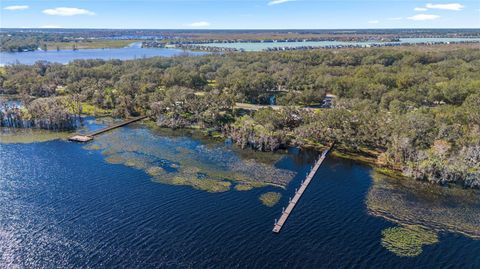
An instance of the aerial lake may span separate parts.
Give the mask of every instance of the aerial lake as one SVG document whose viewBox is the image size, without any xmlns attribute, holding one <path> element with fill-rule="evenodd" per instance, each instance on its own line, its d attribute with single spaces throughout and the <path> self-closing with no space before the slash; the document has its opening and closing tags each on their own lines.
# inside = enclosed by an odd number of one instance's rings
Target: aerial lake
<svg viewBox="0 0 480 269">
<path fill-rule="evenodd" d="M 4 52 L 0 52 L 0 66 L 2 65 L 18 63 L 25 64 L 33 64 L 38 61 L 47 61 L 65 64 L 74 60 L 83 59 L 100 59 L 109 60 L 113 59 L 126 60 L 155 57 L 159 56 L 168 57 L 183 55 L 187 53 L 191 55 L 199 55 L 206 54 L 203 52 L 189 52 L 179 49 L 153 48 L 151 49 L 141 48 L 139 43 L 133 43 L 132 45 L 124 48 L 89 49 L 69 50 L 65 50 L 55 51 L 57 50 L 41 51 L 18 52 L 12 53 Z"/>
<path fill-rule="evenodd" d="M 0 129 L 0 268 L 316 268 L 480 268 L 480 192 L 453 187 L 449 188 L 403 179 L 396 179 L 378 173 L 363 164 L 330 156 L 326 159 L 280 233 L 272 233 L 273 225 L 312 165 L 318 153 L 294 148 L 278 153 L 262 153 L 238 149 L 229 142 L 208 139 L 192 131 L 156 128 L 144 123 L 135 123 L 98 136 L 87 145 L 65 141 L 70 133 L 51 133 L 47 131 Z M 113 119 L 86 118 L 81 132 L 97 129 L 112 124 Z M 279 200 L 268 203 L 263 199 L 273 192 Z"/>
<path fill-rule="evenodd" d="M 0 52 L 0 66 L 10 64 L 20 63 L 23 64 L 33 64 L 38 61 L 47 61 L 65 64 L 74 60 L 85 59 L 100 59 L 109 60 L 113 59 L 126 60 L 155 57 L 159 56 L 164 57 L 171 57 L 181 55 L 203 55 L 207 52 L 199 52 L 170 48 L 141 48 L 141 43 L 137 42 L 125 48 L 95 49 L 63 50 L 57 51 L 53 50 L 47 51 L 36 51 L 9 53 L 10 52 Z M 385 44 L 385 42 L 353 42 L 331 41 L 307 41 L 303 42 L 277 42 L 253 43 L 245 42 L 223 43 L 214 43 L 196 44 L 200 46 L 223 48 L 228 48 L 241 49 L 247 51 L 259 51 L 274 48 L 320 47 L 353 46 L 365 46 L 379 44 Z M 480 42 L 480 38 L 403 38 L 398 42 L 386 42 L 393 43 L 414 44 L 434 42 Z"/>
<path fill-rule="evenodd" d="M 350 46 L 366 46 L 390 44 L 410 44 L 433 43 L 440 42 L 444 43 L 451 42 L 480 42 L 480 38 L 401 38 L 399 42 L 388 42 L 372 41 L 358 42 L 336 41 L 316 41 L 294 42 L 266 42 L 262 43 L 258 42 L 243 42 L 221 43 L 214 43 L 196 44 L 200 46 L 223 48 L 228 48 L 241 49 L 247 51 L 260 51 L 273 48 L 286 48 L 309 47 L 320 47 L 318 48 L 327 47 Z"/>
</svg>

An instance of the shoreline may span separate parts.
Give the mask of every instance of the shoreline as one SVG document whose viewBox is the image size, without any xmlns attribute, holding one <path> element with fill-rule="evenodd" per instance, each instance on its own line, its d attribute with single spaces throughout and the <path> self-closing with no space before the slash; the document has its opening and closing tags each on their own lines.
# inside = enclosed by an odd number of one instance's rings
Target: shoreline
<svg viewBox="0 0 480 269">
<path fill-rule="evenodd" d="M 335 157 L 350 160 L 369 166 L 382 174 L 400 179 L 415 180 L 405 176 L 398 170 L 385 166 L 380 166 L 377 161 L 375 156 L 366 156 L 366 153 L 348 151 L 344 149 L 343 150 L 337 146 L 334 146 L 329 154 Z M 202 129 L 198 126 L 190 126 L 177 129 L 182 130 L 188 130 L 199 133 L 205 138 L 217 141 L 228 139 L 228 137 L 217 131 L 212 131 L 205 128 Z M 320 144 L 308 144 L 301 146 L 293 144 L 289 144 L 284 146 L 287 148 L 297 148 L 301 150 L 313 150 L 320 153 L 328 146 Z M 151 129 L 156 128 L 165 128 L 170 130 L 174 130 L 173 128 L 157 126 L 155 121 L 150 118 L 141 121 L 146 127 Z M 257 150 L 246 147 L 249 149 L 256 151 Z"/>
<path fill-rule="evenodd" d="M 401 171 L 387 166 L 383 166 L 378 163 L 376 158 L 375 151 L 370 149 L 364 149 L 367 151 L 361 152 L 350 151 L 340 146 L 334 146 L 329 154 L 333 157 L 352 161 L 371 167 L 374 171 L 387 176 L 401 180 L 410 180 L 430 183 L 427 181 L 417 180 L 403 175 Z M 194 125 L 176 129 L 176 130 L 187 131 L 198 134 L 204 138 L 212 141 L 221 142 L 229 137 L 218 131 L 213 131 L 206 128 L 202 128 Z M 297 148 L 301 150 L 313 150 L 317 152 L 324 150 L 327 146 L 313 142 L 302 145 L 296 145 L 291 143 L 285 146 L 285 148 Z M 175 129 L 173 128 L 158 126 L 154 120 L 149 117 L 140 121 L 140 124 L 153 131 L 155 128 L 166 129 L 174 131 Z M 15 128 L 21 130 L 30 130 L 43 132 L 60 133 L 66 133 L 70 134 L 75 132 L 59 132 L 51 130 L 47 130 L 36 128 Z M 96 116 L 86 113 L 80 116 L 92 116 L 96 118 L 99 118 L 112 117 L 105 114 Z M 454 186 L 464 188 L 466 188 L 460 184 L 448 184 L 444 185 L 440 184 L 434 184 L 443 187 L 449 187 Z M 265 184 L 275 187 L 285 188 L 283 186 L 272 184 Z M 250 149 L 255 151 L 259 151 L 257 150 L 249 148 L 243 149 L 235 145 L 239 149 L 245 150 Z M 53 139 L 66 139 L 61 135 Z M 49 140 L 40 140 L 38 141 L 31 141 L 34 142 L 43 142 Z M 476 188 L 469 187 L 465 189 L 471 189 L 475 190 Z M 265 152 L 273 154 L 276 152 Z"/>
</svg>

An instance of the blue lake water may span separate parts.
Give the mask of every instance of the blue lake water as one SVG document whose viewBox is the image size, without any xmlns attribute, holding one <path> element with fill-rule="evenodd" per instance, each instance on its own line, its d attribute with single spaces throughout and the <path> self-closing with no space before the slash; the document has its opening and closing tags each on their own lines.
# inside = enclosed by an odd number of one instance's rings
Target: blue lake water
<svg viewBox="0 0 480 269">
<path fill-rule="evenodd" d="M 399 42 L 378 42 L 372 41 L 358 42 L 336 41 L 316 41 L 294 42 L 270 42 L 260 43 L 256 42 L 252 43 L 246 42 L 220 43 L 215 43 L 197 44 L 200 46 L 210 47 L 229 48 L 242 49 L 246 51 L 259 51 L 271 48 L 283 48 L 310 47 L 320 47 L 343 46 L 364 46 L 389 43 L 394 44 L 404 44 L 406 43 L 413 44 L 437 42 L 463 42 L 467 41 L 472 42 L 480 42 L 480 38 L 401 38 Z"/>
<path fill-rule="evenodd" d="M 272 158 L 266 155 L 261 160 L 249 151 L 241 151 L 219 142 L 210 142 L 179 131 L 169 132 L 154 131 L 137 124 L 98 136 L 93 144 L 85 145 L 59 140 L 38 143 L 0 144 L 0 268 L 480 268 L 480 199 L 477 191 L 443 188 L 422 183 L 415 184 L 374 174 L 371 168 L 361 164 L 329 156 L 320 169 L 279 235 L 272 233 L 273 224 L 307 172 L 316 155 L 312 152 L 293 149 Z M 148 156 L 147 161 L 158 158 L 178 163 L 179 172 L 186 163 L 201 169 L 216 170 L 211 161 L 216 159 L 223 169 L 233 160 L 254 167 L 260 171 L 291 171 L 293 176 L 285 189 L 272 186 L 256 188 L 249 191 L 238 191 L 232 188 L 227 191 L 213 193 L 187 186 L 170 185 L 154 179 L 139 165 L 114 164 L 108 159 L 118 153 L 117 140 L 122 142 L 121 148 L 131 156 Z M 401 257 L 381 245 L 382 231 L 390 227 L 399 227 L 405 225 L 421 225 L 438 234 L 438 243 L 423 246 L 423 253 L 413 257 Z M 281 201 L 273 207 L 266 207 L 257 198 L 268 190 L 282 193 Z M 90 121 L 91 128 L 97 128 L 103 124 Z"/>
<path fill-rule="evenodd" d="M 65 64 L 74 60 L 81 59 L 101 59 L 108 60 L 112 59 L 127 60 L 160 56 L 165 57 L 169 57 L 181 55 L 187 53 L 191 55 L 201 55 L 205 52 L 188 52 L 178 49 L 153 48 L 151 49 L 142 48 L 137 45 L 135 45 L 122 48 L 100 49 L 82 49 L 74 51 L 73 50 L 47 51 L 41 51 L 19 52 L 14 53 L 0 52 L 0 65 L 19 63 L 24 64 L 32 64 L 38 61 L 44 61 L 55 62 Z"/>
<path fill-rule="evenodd" d="M 65 64 L 74 60 L 81 59 L 101 59 L 108 60 L 113 59 L 126 60 L 155 57 L 159 56 L 166 57 L 170 57 L 187 54 L 190 55 L 202 55 L 206 52 L 185 51 L 180 49 L 152 48 L 141 48 L 139 43 L 133 43 L 132 45 L 124 48 L 102 49 L 90 49 L 51 51 L 42 51 L 20 52 L 14 53 L 0 52 L 0 65 L 19 63 L 24 64 L 33 64 L 38 61 L 44 61 L 55 62 Z M 307 46 L 314 47 L 344 46 L 355 45 L 360 45 L 364 46 L 384 43 L 378 42 L 353 42 L 331 41 L 307 41 L 305 42 L 289 42 L 267 43 L 214 43 L 200 44 L 198 45 L 214 47 L 242 49 L 246 51 L 261 51 L 270 48 L 288 47 L 291 48 Z M 402 38 L 400 42 L 393 43 L 409 43 L 413 44 L 431 42 L 462 42 L 467 41 L 480 42 L 480 38 Z"/>
</svg>

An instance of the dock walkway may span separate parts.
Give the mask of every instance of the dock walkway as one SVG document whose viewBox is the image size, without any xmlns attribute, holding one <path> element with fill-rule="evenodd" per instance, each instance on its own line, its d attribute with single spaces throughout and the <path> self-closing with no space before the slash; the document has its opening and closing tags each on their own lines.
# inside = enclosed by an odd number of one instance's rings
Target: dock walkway
<svg viewBox="0 0 480 269">
<path fill-rule="evenodd" d="M 95 136 L 114 129 L 121 127 L 140 120 L 147 118 L 147 116 L 139 116 L 141 117 L 136 117 L 122 122 L 108 127 L 103 128 L 99 130 L 86 134 L 78 134 L 74 136 L 69 138 L 70 141 L 81 142 L 87 142 L 93 139 L 94 137 Z"/>
<path fill-rule="evenodd" d="M 296 205 L 307 188 L 314 176 L 326 157 L 326 156 L 333 146 L 333 143 L 325 150 L 315 164 L 306 178 L 302 183 L 299 189 L 295 193 L 294 197 L 289 202 L 287 208 L 283 210 L 282 214 L 278 221 L 276 219 L 275 222 L 274 227 L 272 231 L 275 233 L 279 233 L 285 223 Z"/>
</svg>

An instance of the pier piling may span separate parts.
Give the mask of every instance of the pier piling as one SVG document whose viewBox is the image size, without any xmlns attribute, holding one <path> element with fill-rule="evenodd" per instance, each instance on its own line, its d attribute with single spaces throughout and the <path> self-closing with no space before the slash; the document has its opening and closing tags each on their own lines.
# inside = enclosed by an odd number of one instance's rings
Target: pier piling
<svg viewBox="0 0 480 269">
<path fill-rule="evenodd" d="M 127 120 L 126 120 L 118 124 L 116 124 L 112 126 L 106 127 L 96 131 L 86 134 L 78 134 L 69 138 L 68 140 L 76 142 L 87 142 L 93 140 L 94 136 L 98 135 L 111 130 L 121 127 L 140 120 L 147 118 L 147 116 L 141 116 L 139 117 L 134 118 Z"/>
<path fill-rule="evenodd" d="M 275 233 L 279 233 L 289 216 L 308 186 L 319 168 L 323 162 L 326 156 L 333 146 L 332 143 L 322 154 L 319 159 L 315 163 L 315 164 L 307 176 L 306 179 L 301 181 L 301 185 L 299 189 L 295 188 L 295 194 L 293 198 L 289 198 L 289 203 L 286 209 L 282 207 L 282 214 L 278 221 L 275 218 L 275 224 L 272 231 Z"/>
</svg>

